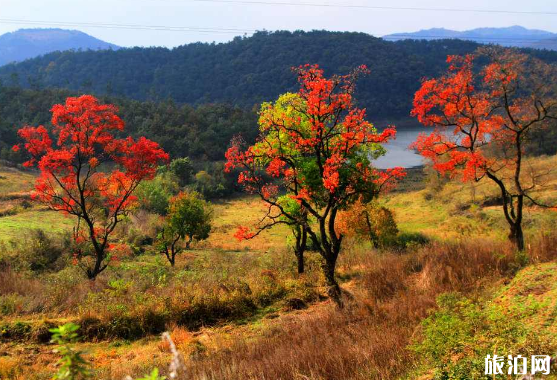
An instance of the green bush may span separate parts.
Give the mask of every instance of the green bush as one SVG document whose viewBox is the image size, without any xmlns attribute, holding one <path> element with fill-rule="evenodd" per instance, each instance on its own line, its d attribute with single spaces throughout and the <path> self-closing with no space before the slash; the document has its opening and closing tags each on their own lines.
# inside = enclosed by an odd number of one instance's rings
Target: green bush
<svg viewBox="0 0 557 380">
<path fill-rule="evenodd" d="M 73 242 L 69 234 L 58 236 L 47 234 L 44 230 L 36 229 L 22 233 L 23 237 L 18 240 L 11 242 L 13 252 L 10 262 L 15 269 L 22 270 L 31 270 L 32 272 L 41 273 L 49 271 L 57 271 L 63 269 L 67 264 L 70 257 L 69 252 L 71 251 Z"/>
<path fill-rule="evenodd" d="M 190 187 L 194 190 L 202 194 L 205 199 L 214 199 L 223 198 L 229 195 L 234 191 L 236 184 L 235 177 L 231 174 L 226 174 L 224 171 L 224 165 L 221 163 L 205 163 L 205 165 L 195 174 L 193 182 Z"/>
<path fill-rule="evenodd" d="M 25 340 L 29 338 L 32 332 L 32 327 L 29 323 L 17 321 L 12 323 L 8 322 L 0 324 L 0 339 L 17 340 Z"/>
<path fill-rule="evenodd" d="M 180 186 L 184 186 L 190 183 L 192 178 L 193 171 L 193 167 L 188 157 L 183 158 L 179 158 L 172 160 L 169 166 L 170 172 L 178 179 Z"/>
<path fill-rule="evenodd" d="M 369 231 L 372 242 L 376 247 L 388 247 L 393 245 L 396 241 L 397 235 L 399 231 L 392 211 L 385 207 L 380 207 L 373 205 L 366 207 L 367 218 L 370 224 L 371 230 Z"/>
<path fill-rule="evenodd" d="M 528 310 L 510 310 L 497 303 L 473 301 L 456 293 L 448 293 L 438 297 L 437 302 L 440 308 L 422 322 L 422 336 L 412 345 L 412 349 L 418 354 L 427 369 L 433 369 L 434 379 L 492 379 L 491 375 L 485 375 L 485 358 L 488 354 L 509 355 L 515 355 L 520 354 L 524 356 L 553 353 L 556 348 L 555 343 L 540 335 L 538 329 L 534 328 L 523 322 L 521 318 L 528 315 Z"/>
<path fill-rule="evenodd" d="M 166 215 L 167 210 L 170 198 L 179 192 L 179 186 L 177 178 L 171 172 L 165 172 L 157 175 L 153 180 L 141 182 L 135 193 L 139 200 L 141 207 L 149 211 L 162 215 Z"/>
<path fill-rule="evenodd" d="M 429 238 L 421 233 L 417 232 L 400 232 L 395 239 L 391 244 L 392 247 L 403 249 L 422 246 L 426 245 L 430 240 Z"/>
<path fill-rule="evenodd" d="M 22 305 L 24 301 L 24 297 L 18 294 L 6 294 L 4 295 L 0 295 L 0 315 L 7 315 L 14 314 Z"/>
</svg>

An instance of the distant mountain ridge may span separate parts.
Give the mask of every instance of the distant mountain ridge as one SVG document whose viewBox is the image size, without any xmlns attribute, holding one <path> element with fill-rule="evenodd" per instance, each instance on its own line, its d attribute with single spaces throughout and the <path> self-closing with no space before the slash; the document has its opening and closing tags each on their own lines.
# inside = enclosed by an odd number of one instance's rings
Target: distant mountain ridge
<svg viewBox="0 0 557 380">
<path fill-rule="evenodd" d="M 0 35 L 0 66 L 13 62 L 18 62 L 56 51 L 77 50 L 92 50 L 119 49 L 119 46 L 100 40 L 85 33 L 75 30 L 69 30 L 53 28 L 51 29 L 21 29 L 17 31 Z"/>
<path fill-rule="evenodd" d="M 494 28 L 480 28 L 464 31 L 458 31 L 442 28 L 434 28 L 415 32 L 390 34 L 382 37 L 384 39 L 390 41 L 396 41 L 410 39 L 438 40 L 441 39 L 457 39 L 473 41 L 479 43 L 487 44 L 491 43 L 505 46 L 543 48 L 551 50 L 557 50 L 557 33 L 550 32 L 536 29 L 528 29 L 521 26 L 510 26 L 512 27 Z"/>
<path fill-rule="evenodd" d="M 309 63 L 321 65 L 327 75 L 348 73 L 352 69 L 363 64 L 368 66 L 371 73 L 359 79 L 355 98 L 374 120 L 408 116 L 412 107 L 412 100 L 422 78 L 437 76 L 447 68 L 446 55 L 473 53 L 481 44 L 457 39 L 424 41 L 408 40 L 392 42 L 363 33 L 319 31 L 280 31 L 272 32 L 262 31 L 248 37 L 237 37 L 229 42 L 216 44 L 204 43 L 193 43 L 170 49 L 159 47 L 135 47 L 116 50 L 55 52 L 19 63 L 0 66 L 0 86 L 14 87 L 19 86 L 36 89 L 49 88 L 65 88 L 75 92 L 128 97 L 138 100 L 158 101 L 168 99 L 181 104 L 227 103 L 250 109 L 285 92 L 298 90 L 297 80 L 290 68 Z M 548 62 L 557 63 L 557 52 L 528 49 L 528 52 Z"/>
</svg>

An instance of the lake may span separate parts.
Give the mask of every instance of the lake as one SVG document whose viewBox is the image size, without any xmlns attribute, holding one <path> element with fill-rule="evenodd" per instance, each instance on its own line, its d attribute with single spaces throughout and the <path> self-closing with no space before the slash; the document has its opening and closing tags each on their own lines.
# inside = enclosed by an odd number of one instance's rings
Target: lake
<svg viewBox="0 0 557 380">
<path fill-rule="evenodd" d="M 408 126 L 403 128 L 397 129 L 397 133 L 396 140 L 393 140 L 384 146 L 388 150 L 386 155 L 374 161 L 374 166 L 380 169 L 383 169 L 400 166 L 400 167 L 409 168 L 423 165 L 423 158 L 413 150 L 407 147 L 415 141 L 420 133 L 431 132 L 431 128 L 426 128 L 417 124 L 416 126 Z"/>
</svg>

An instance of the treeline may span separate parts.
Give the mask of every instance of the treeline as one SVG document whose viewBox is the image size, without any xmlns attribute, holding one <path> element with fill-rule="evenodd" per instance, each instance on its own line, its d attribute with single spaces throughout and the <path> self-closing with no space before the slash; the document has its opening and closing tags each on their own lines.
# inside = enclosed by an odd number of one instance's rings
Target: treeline
<svg viewBox="0 0 557 380">
<path fill-rule="evenodd" d="M 210 162 L 221 161 L 232 137 L 239 134 L 249 141 L 253 141 L 258 131 L 256 113 L 229 104 L 206 104 L 197 106 L 181 105 L 170 100 L 159 102 L 143 102 L 117 97 L 106 96 L 100 100 L 106 103 L 116 104 L 120 109 L 119 114 L 126 123 L 126 132 L 134 137 L 145 136 L 159 143 L 173 158 L 188 157 L 197 162 Z M 11 147 L 18 141 L 17 130 L 24 125 L 50 125 L 52 104 L 63 103 L 68 96 L 76 96 L 75 92 L 54 89 L 42 90 L 24 89 L 4 86 L 0 88 L 0 158 L 17 161 L 18 157 L 11 151 Z"/>
<path fill-rule="evenodd" d="M 117 105 L 120 109 L 119 114 L 126 123 L 126 134 L 135 138 L 144 136 L 159 143 L 173 159 L 184 157 L 189 157 L 190 172 L 187 184 L 208 199 L 225 197 L 235 191 L 236 182 L 231 174 L 224 174 L 224 154 L 232 138 L 239 134 L 247 141 L 253 142 L 258 132 L 257 113 L 227 104 L 180 105 L 170 100 L 159 102 L 144 102 L 117 97 L 103 96 L 100 101 Z M 18 163 L 25 161 L 23 154 L 11 151 L 12 145 L 21 142 L 17 135 L 17 130 L 25 125 L 43 125 L 50 127 L 51 109 L 54 104 L 64 103 L 67 96 L 76 96 L 76 92 L 54 89 L 36 90 L 5 86 L 0 88 L 0 159 Z"/>
<path fill-rule="evenodd" d="M 246 110 L 240 107 L 224 103 L 216 104 L 204 104 L 196 106 L 181 104 L 168 100 L 159 102 L 147 101 L 142 102 L 114 96 L 102 96 L 101 101 L 118 105 L 120 109 L 120 114 L 126 123 L 126 130 L 134 137 L 145 136 L 159 143 L 172 158 L 189 157 L 197 170 L 209 173 L 214 177 L 222 177 L 222 173 L 218 173 L 228 145 L 233 136 L 240 135 L 248 142 L 253 142 L 258 132 L 256 109 Z M 21 162 L 23 158 L 12 152 L 11 147 L 18 142 L 17 130 L 25 125 L 50 125 L 51 111 L 52 104 L 63 103 L 68 96 L 76 96 L 78 92 L 61 89 L 25 89 L 5 85 L 0 87 L 0 159 Z M 530 152 L 534 154 L 555 154 L 557 150 L 557 127 L 534 133 L 529 144 Z"/>
<path fill-rule="evenodd" d="M 20 63 L 0 68 L 0 79 L 7 85 L 20 85 L 31 88 L 57 87 L 99 95 L 103 94 L 130 97 L 135 99 L 156 101 L 171 98 L 179 103 L 200 104 L 211 102 L 226 102 L 248 108 L 276 98 L 279 94 L 297 89 L 296 79 L 291 72 L 291 67 L 309 63 L 319 64 L 328 75 L 343 74 L 364 63 L 372 72 L 358 82 L 357 97 L 361 105 L 367 107 L 370 117 L 408 116 L 414 92 L 418 89 L 421 77 L 438 75 L 445 67 L 447 54 L 464 54 L 474 51 L 479 45 L 473 42 L 454 40 L 432 41 L 408 41 L 390 42 L 362 33 L 332 32 L 325 31 L 297 32 L 278 31 L 274 32 L 258 32 L 249 37 L 238 37 L 225 44 L 194 43 L 172 49 L 160 48 L 133 48 L 110 51 L 57 52 Z M 557 53 L 551 53 L 552 59 L 557 59 Z"/>
</svg>

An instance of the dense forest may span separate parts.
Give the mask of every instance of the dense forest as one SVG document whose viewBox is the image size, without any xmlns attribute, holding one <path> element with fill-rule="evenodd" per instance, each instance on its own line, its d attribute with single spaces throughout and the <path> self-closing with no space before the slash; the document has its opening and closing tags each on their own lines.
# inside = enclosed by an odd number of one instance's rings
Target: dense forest
<svg viewBox="0 0 557 380">
<path fill-rule="evenodd" d="M 319 31 L 301 32 L 258 32 L 250 37 L 236 37 L 232 42 L 217 44 L 195 43 L 169 50 L 165 48 L 138 48 L 98 51 L 69 51 L 53 53 L 17 64 L 0 67 L 0 158 L 18 160 L 9 149 L 17 141 L 16 130 L 23 125 L 49 124 L 51 106 L 71 95 L 90 93 L 103 97 L 103 101 L 118 104 L 128 132 L 135 136 L 144 135 L 158 142 L 173 157 L 189 157 L 198 162 L 221 161 L 231 137 L 240 133 L 247 141 L 252 141 L 257 134 L 256 111 L 261 102 L 275 99 L 281 92 L 294 90 L 297 84 L 290 67 L 310 62 L 319 64 L 330 74 L 343 74 L 361 64 L 366 64 L 372 72 L 358 81 L 357 94 L 360 106 L 366 106 L 370 119 L 392 121 L 409 115 L 414 92 L 419 88 L 421 78 L 434 76 L 446 69 L 447 54 L 464 54 L 474 51 L 479 45 L 473 42 L 454 40 L 423 41 L 413 40 L 390 42 L 362 33 L 352 33 Z M 535 135 L 529 147 L 537 154 L 553 154 L 557 145 L 557 132 L 552 130 Z M 557 51 L 527 50 L 547 62 L 557 62 Z"/>
<path fill-rule="evenodd" d="M 286 90 L 293 91 L 297 82 L 291 72 L 291 67 L 309 63 L 318 63 L 328 74 L 343 74 L 364 63 L 370 68 L 371 74 L 361 79 L 357 95 L 361 105 L 366 106 L 371 116 L 407 116 L 411 107 L 411 101 L 422 77 L 436 75 L 444 69 L 447 54 L 466 54 L 476 49 L 479 44 L 459 40 L 390 42 L 362 33 L 324 32 L 258 32 L 250 37 L 236 37 L 232 42 L 217 44 L 197 43 L 181 46 L 171 50 L 159 47 L 122 49 L 117 51 L 56 52 L 18 64 L 3 66 L 0 70 L 0 79 L 6 84 L 18 84 L 33 88 L 56 87 L 97 94 L 124 96 L 140 100 L 162 100 L 171 98 L 179 103 L 200 104 L 210 102 L 226 102 L 250 108 L 259 103 L 273 99 Z M 545 53 L 551 60 L 557 60 L 557 52 Z"/>
<path fill-rule="evenodd" d="M 102 102 L 115 104 L 119 107 L 121 116 L 126 124 L 126 133 L 135 136 L 148 136 L 159 143 L 173 157 L 189 157 L 198 161 L 218 161 L 224 159 L 224 152 L 233 136 L 240 134 L 248 141 L 253 141 L 257 133 L 256 113 L 228 104 L 206 104 L 197 106 L 179 105 L 171 101 L 155 102 L 143 102 L 117 97 L 104 96 Z M 76 95 L 70 91 L 53 89 L 37 90 L 0 86 L 0 142 L 1 158 L 18 160 L 11 151 L 11 147 L 19 140 L 15 132 L 24 125 L 49 125 L 51 116 L 50 110 L 53 104 L 63 103 L 66 97 Z"/>
</svg>

